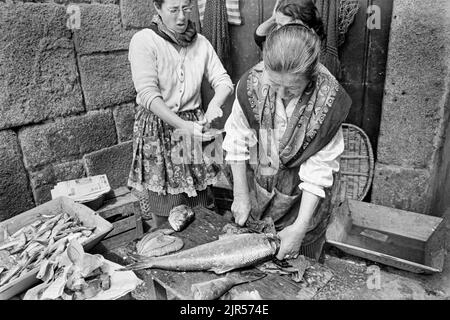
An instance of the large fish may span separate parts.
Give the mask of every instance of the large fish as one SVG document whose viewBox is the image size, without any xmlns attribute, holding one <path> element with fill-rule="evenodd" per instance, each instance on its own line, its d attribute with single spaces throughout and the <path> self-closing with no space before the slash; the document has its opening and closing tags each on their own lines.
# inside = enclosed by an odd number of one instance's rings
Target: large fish
<svg viewBox="0 0 450 320">
<path fill-rule="evenodd" d="M 251 266 L 271 259 L 275 256 L 279 246 L 279 241 L 277 237 L 269 234 L 241 234 L 230 236 L 173 254 L 160 257 L 144 257 L 136 255 L 130 255 L 137 261 L 121 269 L 118 271 L 134 270 L 138 270 L 150 268 L 178 271 L 211 271 L 217 274 L 222 274 L 235 269 Z"/>
<path fill-rule="evenodd" d="M 213 300 L 221 297 L 233 287 L 240 284 L 252 282 L 261 279 L 267 275 L 263 273 L 255 274 L 248 274 L 243 272 L 239 272 L 235 273 L 231 272 L 233 273 L 229 273 L 224 277 L 204 282 L 192 284 L 191 291 L 195 300 Z"/>
</svg>

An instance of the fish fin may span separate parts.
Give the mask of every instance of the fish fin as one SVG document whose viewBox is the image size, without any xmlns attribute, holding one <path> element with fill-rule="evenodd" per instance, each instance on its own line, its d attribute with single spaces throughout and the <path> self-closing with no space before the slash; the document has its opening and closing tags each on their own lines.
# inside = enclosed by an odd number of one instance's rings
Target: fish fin
<svg viewBox="0 0 450 320">
<path fill-rule="evenodd" d="M 217 274 L 223 274 L 228 272 L 236 268 L 232 267 L 212 267 L 214 268 L 210 268 L 209 271 L 211 271 Z"/>
<path fill-rule="evenodd" d="M 146 262 L 136 262 L 119 269 L 115 270 L 116 271 L 125 271 L 140 270 L 144 269 L 151 268 L 152 265 L 150 263 Z"/>
</svg>

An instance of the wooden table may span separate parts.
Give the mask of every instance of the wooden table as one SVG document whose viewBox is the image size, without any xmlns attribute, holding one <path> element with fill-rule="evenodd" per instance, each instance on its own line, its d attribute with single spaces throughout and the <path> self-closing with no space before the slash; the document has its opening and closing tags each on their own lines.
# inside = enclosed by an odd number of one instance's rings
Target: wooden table
<svg viewBox="0 0 450 320">
<path fill-rule="evenodd" d="M 237 286 L 232 289 L 235 293 L 257 290 L 263 299 L 286 299 L 290 300 L 297 299 L 308 299 L 313 297 L 332 277 L 332 273 L 324 266 L 317 264 L 312 269 L 321 271 L 322 280 L 317 281 L 305 288 L 304 286 L 291 280 L 289 276 L 273 274 L 269 274 L 264 278 L 254 282 Z M 217 275 L 211 272 L 181 272 L 152 269 L 135 271 L 146 283 L 153 281 L 153 285 L 156 299 L 167 299 L 167 292 L 169 292 L 177 298 L 184 300 L 193 299 L 191 291 L 191 285 L 195 283 L 202 282 L 222 277 L 225 275 Z M 176 233 L 184 242 L 184 246 L 183 250 L 216 240 L 221 232 L 222 228 L 228 221 L 224 219 L 221 215 L 203 208 L 198 207 L 194 209 L 196 216 L 195 220 L 182 232 Z M 161 227 L 162 229 L 171 227 L 168 224 Z"/>
</svg>

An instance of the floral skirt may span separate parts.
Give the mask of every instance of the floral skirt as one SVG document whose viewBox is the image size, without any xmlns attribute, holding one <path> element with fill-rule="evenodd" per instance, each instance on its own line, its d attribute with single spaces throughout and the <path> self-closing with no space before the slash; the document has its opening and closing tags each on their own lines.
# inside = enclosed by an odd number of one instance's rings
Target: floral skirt
<svg viewBox="0 0 450 320">
<path fill-rule="evenodd" d="M 138 106 L 135 120 L 133 138 L 133 159 L 128 181 L 128 185 L 139 191 L 147 190 L 161 195 L 186 193 L 190 197 L 197 197 L 197 191 L 203 191 L 210 185 L 216 183 L 220 167 L 214 163 L 207 163 L 203 154 L 201 141 L 195 141 L 189 137 L 174 135 L 174 128 L 163 121 L 158 116 Z M 182 112 L 176 114 L 181 118 L 188 121 L 197 121 L 203 118 L 204 114 L 201 108 Z"/>
</svg>

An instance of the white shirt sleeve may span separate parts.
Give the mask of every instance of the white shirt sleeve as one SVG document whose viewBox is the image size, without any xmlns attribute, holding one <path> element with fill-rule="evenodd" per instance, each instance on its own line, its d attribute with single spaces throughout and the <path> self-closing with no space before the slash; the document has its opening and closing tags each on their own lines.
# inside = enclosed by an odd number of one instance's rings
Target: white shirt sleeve
<svg viewBox="0 0 450 320">
<path fill-rule="evenodd" d="M 132 78 L 137 94 L 137 101 L 147 108 L 149 108 L 153 100 L 157 97 L 162 97 L 161 91 L 158 84 L 157 57 L 156 52 L 149 45 L 145 38 L 145 34 L 141 32 L 137 32 L 132 38 L 130 42 L 128 55 L 131 66 Z"/>
<path fill-rule="evenodd" d="M 338 172 L 340 168 L 339 156 L 344 152 L 344 141 L 342 129 L 341 127 L 332 140 L 321 150 L 307 160 L 300 166 L 299 175 L 302 182 L 299 186 L 300 189 L 308 191 L 322 198 L 325 198 L 325 193 L 324 188 L 328 188 L 332 186 L 333 182 L 333 172 Z"/>
<path fill-rule="evenodd" d="M 232 107 L 232 111 L 224 126 L 226 134 L 222 147 L 227 152 L 225 159 L 227 161 L 245 161 L 250 159 L 250 148 L 257 144 L 257 138 L 255 132 L 251 129 L 249 124 L 236 97 Z"/>
</svg>

